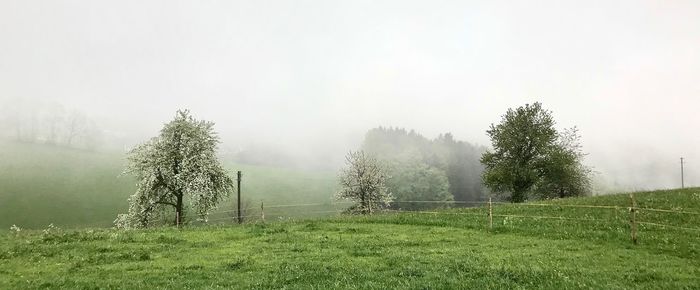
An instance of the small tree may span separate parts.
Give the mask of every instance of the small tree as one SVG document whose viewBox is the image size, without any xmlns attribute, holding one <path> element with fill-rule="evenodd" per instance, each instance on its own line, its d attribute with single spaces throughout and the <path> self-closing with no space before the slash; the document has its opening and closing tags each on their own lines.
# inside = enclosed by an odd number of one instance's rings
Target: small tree
<svg viewBox="0 0 700 290">
<path fill-rule="evenodd" d="M 159 211 L 173 209 L 175 224 L 181 224 L 185 217 L 186 198 L 189 198 L 189 206 L 197 211 L 200 218 L 206 219 L 209 210 L 215 207 L 221 199 L 229 194 L 234 187 L 234 183 L 220 164 L 216 157 L 216 151 L 219 140 L 213 129 L 214 123 L 196 120 L 186 110 L 177 112 L 175 119 L 165 125 L 158 136 L 130 151 L 128 155 L 128 165 L 126 173 L 134 174 L 138 180 L 136 193 L 129 198 L 129 212 L 118 216 L 115 222 L 119 228 L 147 227 L 153 215 Z"/>
<path fill-rule="evenodd" d="M 346 157 L 346 161 L 347 167 L 341 170 L 339 180 L 341 188 L 337 195 L 337 199 L 347 199 L 357 202 L 348 211 L 364 214 L 371 214 L 373 210 L 388 207 L 393 199 L 392 195 L 388 190 L 386 184 L 387 176 L 377 160 L 367 155 L 362 151 L 350 152 Z"/>
<path fill-rule="evenodd" d="M 538 194 L 543 197 L 581 195 L 588 190 L 590 170 L 581 163 L 582 155 L 576 130 L 568 131 L 561 136 L 554 127 L 555 123 L 550 111 L 543 109 L 540 103 L 525 105 L 514 110 L 510 108 L 503 117 L 500 124 L 491 126 L 487 133 L 491 139 L 494 149 L 483 154 L 481 161 L 485 168 L 483 178 L 485 185 L 495 192 L 504 193 L 510 193 L 510 201 L 515 202 L 521 202 L 526 200 L 530 192 L 534 190 Z"/>
</svg>

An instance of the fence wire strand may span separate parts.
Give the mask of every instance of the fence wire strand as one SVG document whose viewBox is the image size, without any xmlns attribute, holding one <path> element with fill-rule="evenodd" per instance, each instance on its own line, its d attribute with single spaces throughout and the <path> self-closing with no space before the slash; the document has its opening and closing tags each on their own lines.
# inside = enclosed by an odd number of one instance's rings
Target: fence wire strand
<svg viewBox="0 0 700 290">
<path fill-rule="evenodd" d="M 676 229 L 687 230 L 696 231 L 700 232 L 700 228 L 694 228 L 684 227 L 672 225 L 664 224 L 649 222 L 637 222 L 638 224 L 645 225 L 650 225 L 655 226 L 672 228 Z"/>
<path fill-rule="evenodd" d="M 482 216 L 487 216 L 487 214 L 485 213 L 474 213 L 456 212 L 452 212 L 430 211 L 420 211 L 400 210 L 384 210 L 384 212 L 392 213 L 413 214 L 434 214 L 455 215 L 461 215 Z"/>
<path fill-rule="evenodd" d="M 492 216 L 497 217 L 522 218 L 543 219 L 555 219 L 559 220 L 578 221 L 588 221 L 603 222 L 607 222 L 609 221 L 603 219 L 587 218 L 571 218 L 556 216 L 544 216 L 522 215 L 505 215 L 495 214 Z"/>
<path fill-rule="evenodd" d="M 644 211 L 660 212 L 671 213 L 687 214 L 696 215 L 700 215 L 700 212 L 699 212 L 679 211 L 666 209 L 645 208 L 644 208 L 637 207 L 634 209 Z"/>
</svg>

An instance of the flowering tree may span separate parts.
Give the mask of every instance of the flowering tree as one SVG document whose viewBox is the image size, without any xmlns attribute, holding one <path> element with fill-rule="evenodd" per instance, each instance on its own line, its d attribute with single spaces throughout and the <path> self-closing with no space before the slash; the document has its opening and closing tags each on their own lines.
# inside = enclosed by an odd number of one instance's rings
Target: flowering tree
<svg viewBox="0 0 700 290">
<path fill-rule="evenodd" d="M 341 187 L 341 191 L 337 195 L 337 199 L 347 199 L 357 202 L 348 210 L 351 212 L 357 212 L 363 214 L 371 214 L 373 210 L 388 207 L 393 200 L 393 196 L 388 190 L 386 184 L 387 176 L 377 160 L 367 155 L 362 151 L 351 152 L 346 157 L 347 167 L 341 171 L 339 179 Z"/>
<path fill-rule="evenodd" d="M 123 228 L 146 227 L 153 216 L 160 211 L 173 212 L 175 224 L 181 224 L 185 217 L 186 206 L 195 210 L 201 219 L 206 219 L 209 210 L 213 209 L 221 199 L 229 194 L 234 187 L 233 182 L 216 158 L 216 151 L 219 140 L 213 129 L 214 123 L 194 119 L 187 110 L 177 112 L 174 120 L 166 124 L 158 136 L 130 151 L 128 155 L 128 166 L 125 172 L 135 175 L 138 181 L 136 193 L 129 198 L 129 212 L 118 216 L 115 222 L 117 226 Z"/>
</svg>

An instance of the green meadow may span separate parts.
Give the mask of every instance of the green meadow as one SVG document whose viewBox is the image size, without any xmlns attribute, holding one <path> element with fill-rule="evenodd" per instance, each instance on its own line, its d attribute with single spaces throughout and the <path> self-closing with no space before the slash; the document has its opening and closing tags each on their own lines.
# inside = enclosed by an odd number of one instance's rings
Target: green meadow
<svg viewBox="0 0 700 290">
<path fill-rule="evenodd" d="M 242 225 L 221 225 L 174 227 L 127 231 L 111 229 L 53 229 L 4 233 L 0 238 L 0 289 L 71 288 L 171 289 L 175 288 L 298 289 L 659 289 L 699 289 L 700 283 L 700 187 L 690 189 L 634 193 L 637 202 L 638 244 L 632 244 L 630 237 L 629 194 L 564 199 L 541 203 L 510 205 L 495 204 L 493 208 L 493 228 L 489 227 L 486 207 L 438 210 L 429 212 L 391 212 L 365 216 L 341 216 L 247 223 Z"/>
</svg>

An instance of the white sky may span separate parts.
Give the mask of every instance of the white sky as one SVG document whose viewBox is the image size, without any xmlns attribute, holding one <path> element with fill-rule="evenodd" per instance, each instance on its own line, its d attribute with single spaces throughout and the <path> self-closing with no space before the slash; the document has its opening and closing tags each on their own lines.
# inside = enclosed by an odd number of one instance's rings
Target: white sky
<svg viewBox="0 0 700 290">
<path fill-rule="evenodd" d="M 270 144 L 308 153 L 326 152 L 333 163 L 359 142 L 365 130 L 379 125 L 412 128 L 429 137 L 451 131 L 457 138 L 487 145 L 486 128 L 509 108 L 538 100 L 553 112 L 561 127 L 579 126 L 590 163 L 612 182 L 658 187 L 676 186 L 678 156 L 688 157 L 689 183 L 700 184 L 700 1 L 264 1 L 0 1 L 0 97 L 32 99 L 60 103 L 87 111 L 106 127 L 142 138 L 154 134 L 177 108 L 190 108 L 198 117 L 214 121 L 228 145 Z"/>
</svg>

